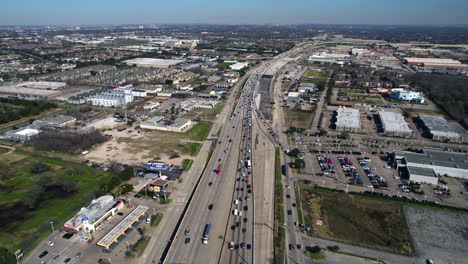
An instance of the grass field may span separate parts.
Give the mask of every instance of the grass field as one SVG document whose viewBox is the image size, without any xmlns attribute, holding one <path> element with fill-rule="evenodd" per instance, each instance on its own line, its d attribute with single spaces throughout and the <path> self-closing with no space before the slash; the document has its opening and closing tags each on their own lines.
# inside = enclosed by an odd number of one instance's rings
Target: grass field
<svg viewBox="0 0 468 264">
<path fill-rule="evenodd" d="M 326 80 L 327 76 L 327 73 L 322 71 L 305 71 L 302 76 L 302 77 L 306 77 L 321 78 L 325 78 Z"/>
<path fill-rule="evenodd" d="M 15 250 L 19 248 L 27 249 L 33 246 L 39 241 L 50 234 L 50 221 L 53 221 L 57 229 L 67 220 L 75 214 L 77 210 L 89 202 L 89 193 L 98 186 L 108 181 L 113 175 L 109 173 L 100 171 L 93 168 L 85 167 L 49 158 L 42 157 L 20 152 L 14 152 L 0 157 L 0 187 L 0 207 L 2 211 L 0 218 L 0 247 L 4 247 L 10 250 Z M 48 179 L 48 184 L 43 187 L 44 191 L 40 196 L 36 208 L 32 209 L 24 203 L 32 189 L 40 186 L 38 182 L 39 175 Z M 70 192 L 62 191 L 57 184 L 64 179 L 68 179 L 76 183 L 76 191 Z M 39 173 L 33 173 L 32 171 L 36 163 L 45 164 L 47 169 Z"/>
<path fill-rule="evenodd" d="M 235 62 L 221 62 L 223 63 L 219 63 L 218 65 L 223 68 L 226 68 L 230 66 L 231 65 L 235 64 Z"/>
<path fill-rule="evenodd" d="M 200 121 L 183 135 L 192 140 L 197 141 L 201 141 L 205 140 L 209 133 L 211 129 L 212 125 L 212 123 L 203 121 Z"/>
<path fill-rule="evenodd" d="M 191 167 L 193 163 L 193 160 L 189 159 L 184 159 L 182 162 L 182 168 L 184 171 L 188 171 Z"/>
<path fill-rule="evenodd" d="M 280 263 L 283 259 L 285 244 L 285 230 L 284 226 L 285 222 L 283 199 L 283 190 L 281 166 L 281 151 L 279 147 L 277 147 L 275 152 L 275 206 L 274 219 L 275 217 L 274 236 L 274 255 L 275 263 Z"/>
<path fill-rule="evenodd" d="M 291 127 L 309 129 L 313 120 L 314 116 L 315 110 L 307 111 L 301 110 L 297 108 L 289 109 L 291 108 L 284 108 L 285 118 L 288 126 Z"/>
<path fill-rule="evenodd" d="M 312 235 L 322 237 L 326 239 L 338 240 L 353 244 L 388 250 L 401 254 L 411 255 L 414 253 L 410 238 L 409 231 L 401 205 L 395 203 L 372 199 L 363 198 L 339 192 L 333 192 L 320 189 L 316 189 L 312 186 L 300 183 L 301 198 L 304 211 L 305 225 L 312 227 Z M 316 220 L 323 220 L 323 226 L 315 226 Z"/>
<path fill-rule="evenodd" d="M 423 115 L 435 115 L 442 116 L 446 118 L 448 118 L 448 116 L 444 113 L 442 111 L 438 111 L 424 110 L 415 109 L 407 108 L 409 109 L 404 109 L 403 112 L 406 118 L 413 118 L 417 117 L 422 114 Z"/>
</svg>

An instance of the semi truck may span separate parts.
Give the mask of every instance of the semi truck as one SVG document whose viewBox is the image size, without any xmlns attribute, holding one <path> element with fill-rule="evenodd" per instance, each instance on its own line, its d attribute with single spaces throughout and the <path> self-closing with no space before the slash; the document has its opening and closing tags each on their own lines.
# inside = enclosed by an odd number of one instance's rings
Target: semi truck
<svg viewBox="0 0 468 264">
<path fill-rule="evenodd" d="M 251 160 L 250 159 L 246 161 L 246 168 L 251 168 Z"/>
<path fill-rule="evenodd" d="M 209 237 L 211 232 L 212 226 L 211 224 L 206 224 L 205 227 L 202 239 L 203 244 L 208 244 Z"/>
</svg>

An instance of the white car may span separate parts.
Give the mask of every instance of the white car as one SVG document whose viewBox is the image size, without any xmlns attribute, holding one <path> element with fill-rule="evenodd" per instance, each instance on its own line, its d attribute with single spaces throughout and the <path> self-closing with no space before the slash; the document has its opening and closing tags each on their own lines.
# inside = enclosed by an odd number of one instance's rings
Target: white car
<svg viewBox="0 0 468 264">
<path fill-rule="evenodd" d="M 54 242 L 50 241 L 48 241 L 48 245 L 52 247 L 53 245 L 54 247 Z"/>
</svg>

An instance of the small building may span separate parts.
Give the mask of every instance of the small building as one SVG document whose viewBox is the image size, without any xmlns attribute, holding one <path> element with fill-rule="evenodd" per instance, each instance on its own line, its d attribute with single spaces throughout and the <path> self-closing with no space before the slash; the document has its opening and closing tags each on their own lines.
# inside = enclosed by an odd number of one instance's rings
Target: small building
<svg viewBox="0 0 468 264">
<path fill-rule="evenodd" d="M 442 116 L 426 115 L 419 115 L 419 119 L 420 119 L 423 125 L 424 130 L 433 140 L 457 142 L 461 141 L 461 135 L 456 132 L 454 128 L 450 126 L 448 122 Z"/>
<path fill-rule="evenodd" d="M 93 232 L 98 229 L 99 225 L 109 218 L 113 216 L 124 206 L 124 202 L 121 200 L 115 200 L 112 195 L 106 195 L 95 199 L 94 199 L 88 207 L 84 207 L 73 217 L 64 224 L 64 229 L 69 232 L 77 233 L 82 230 L 87 233 Z"/>
<path fill-rule="evenodd" d="M 411 136 L 413 132 L 404 118 L 400 113 L 395 112 L 383 111 L 379 111 L 378 113 L 382 125 L 383 133 L 387 135 L 393 136 L 404 137 L 409 137 Z"/>
<path fill-rule="evenodd" d="M 151 104 L 147 104 L 142 108 L 145 110 L 152 111 L 156 109 L 160 106 L 160 103 L 149 103 Z"/>
<path fill-rule="evenodd" d="M 336 126 L 336 130 L 341 131 L 359 132 L 361 129 L 361 122 L 360 113 L 358 109 L 348 108 L 342 106 L 337 109 L 336 116 L 336 120 L 335 124 Z"/>
<path fill-rule="evenodd" d="M 146 97 L 147 95 L 147 91 L 145 90 L 135 89 L 134 88 L 131 92 L 134 97 Z"/>
<path fill-rule="evenodd" d="M 248 63 L 246 62 L 240 63 L 242 62 L 237 62 L 237 63 L 230 65 L 229 68 L 233 70 L 241 70 L 247 67 L 248 67 Z"/>
<path fill-rule="evenodd" d="M 189 129 L 192 125 L 192 121 L 190 119 L 182 118 L 178 118 L 174 120 L 164 120 L 164 117 L 160 116 L 156 116 L 146 121 L 145 121 L 140 124 L 140 127 L 146 129 L 151 129 L 164 131 L 179 132 L 184 132 Z"/>
<path fill-rule="evenodd" d="M 419 92 L 416 92 L 407 90 L 400 88 L 395 88 L 397 89 L 392 89 L 390 94 L 389 95 L 390 98 L 400 101 L 414 101 L 420 103 L 424 103 L 424 99 Z"/>
<path fill-rule="evenodd" d="M 49 117 L 39 120 L 35 120 L 32 125 L 36 125 L 42 127 L 63 128 L 64 128 L 76 122 L 76 118 L 71 116 L 62 115 L 58 115 L 60 116 Z"/>
<path fill-rule="evenodd" d="M 37 129 L 26 127 L 24 127 L 22 128 L 5 132 L 5 137 L 11 140 L 15 141 L 19 141 L 24 142 L 28 141 L 34 136 L 38 135 L 41 131 Z"/>
</svg>

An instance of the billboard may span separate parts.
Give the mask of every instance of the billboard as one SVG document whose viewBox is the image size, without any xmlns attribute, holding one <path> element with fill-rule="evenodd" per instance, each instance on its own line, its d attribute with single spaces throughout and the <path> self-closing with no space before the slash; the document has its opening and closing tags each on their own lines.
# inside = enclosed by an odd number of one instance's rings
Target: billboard
<svg viewBox="0 0 468 264">
<path fill-rule="evenodd" d="M 147 167 L 149 169 L 153 168 L 156 169 L 164 169 L 165 167 L 165 163 L 163 162 L 157 162 L 151 163 L 153 162 L 148 162 Z"/>
</svg>

